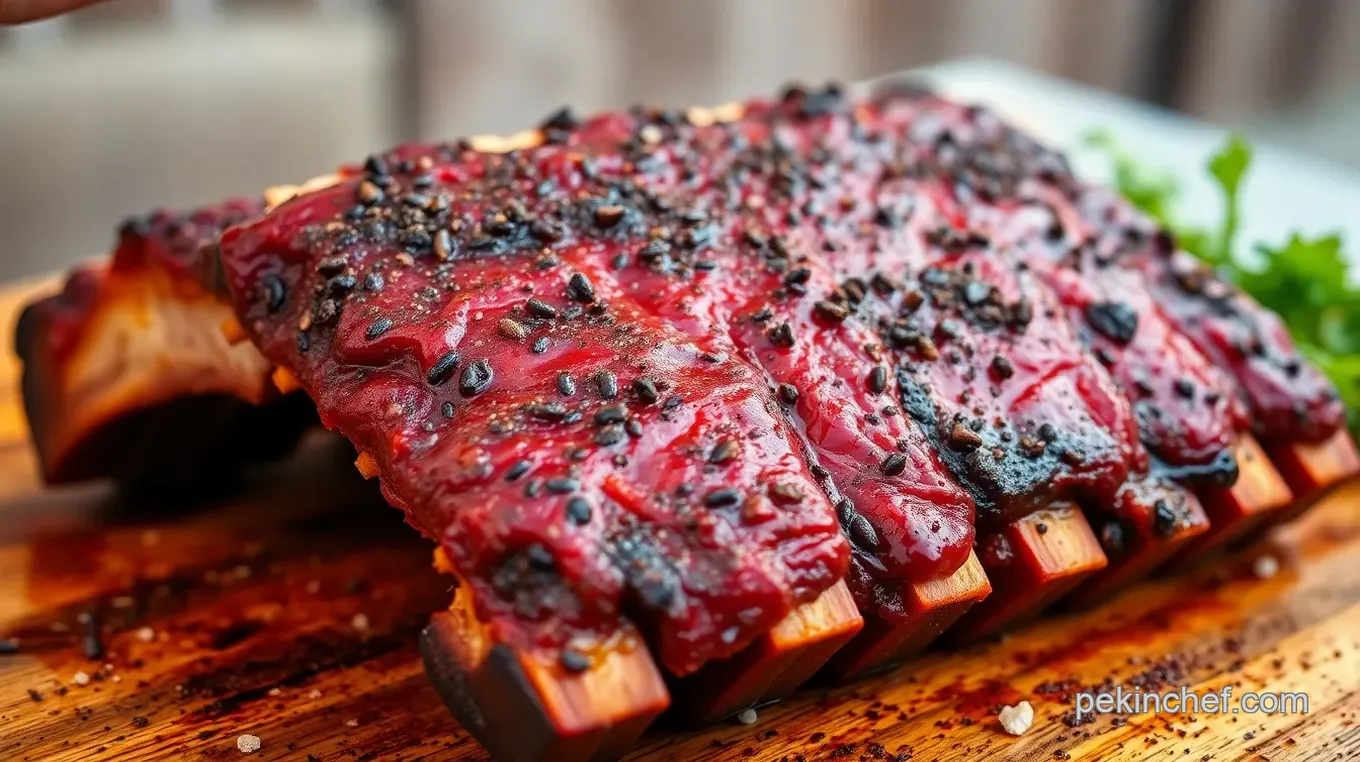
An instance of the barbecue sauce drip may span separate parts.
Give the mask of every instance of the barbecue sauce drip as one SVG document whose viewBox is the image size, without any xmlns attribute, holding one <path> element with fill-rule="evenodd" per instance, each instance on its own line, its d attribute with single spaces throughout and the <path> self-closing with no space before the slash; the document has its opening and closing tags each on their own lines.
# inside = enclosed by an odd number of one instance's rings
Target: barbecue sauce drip
<svg viewBox="0 0 1360 762">
<path fill-rule="evenodd" d="M 1124 483 L 1149 467 L 1140 435 L 1162 460 L 1190 466 L 1214 463 L 1234 426 L 1231 389 L 1188 344 L 1176 348 L 1187 360 L 1155 375 L 1150 400 L 1172 391 L 1187 404 L 1159 407 L 1177 420 L 1160 430 L 1120 393 L 1148 363 L 1137 350 L 1169 324 L 1148 315 L 1157 305 L 1119 296 L 1116 278 L 1075 295 L 1064 290 L 1064 275 L 1096 269 L 1065 252 L 1081 219 L 1095 236 L 1127 237 L 1141 222 L 1094 215 L 1062 159 L 987 114 L 905 91 L 852 102 L 831 88 L 746 104 L 738 122 L 649 108 L 548 124 L 536 145 L 502 154 L 479 152 L 470 144 L 403 147 L 344 170 L 335 185 L 302 196 L 222 236 L 222 261 L 242 322 L 270 359 L 295 371 L 323 416 L 379 464 L 384 491 L 424 532 L 438 539 L 472 588 L 479 613 L 547 646 L 587 633 L 606 633 L 623 610 L 659 635 L 661 659 L 680 674 L 735 651 L 847 571 L 860 606 L 889 618 L 907 614 L 897 589 L 954 572 L 972 548 L 975 504 L 985 522 L 1001 522 L 1058 498 L 1137 503 L 1125 512 L 1143 523 L 1169 520 L 1146 500 L 1125 501 Z M 1109 269 L 1124 278 L 1149 277 L 1125 247 Z M 1193 398 L 1210 407 L 1202 425 L 1186 412 Z"/>
</svg>

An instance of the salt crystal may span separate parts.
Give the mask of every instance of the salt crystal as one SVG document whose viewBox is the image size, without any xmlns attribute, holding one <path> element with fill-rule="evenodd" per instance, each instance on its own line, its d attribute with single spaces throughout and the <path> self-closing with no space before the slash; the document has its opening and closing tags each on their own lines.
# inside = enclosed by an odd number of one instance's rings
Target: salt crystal
<svg viewBox="0 0 1360 762">
<path fill-rule="evenodd" d="M 364 632 L 368 630 L 370 626 L 370 622 L 365 613 L 356 613 L 352 619 L 351 623 L 354 628 L 360 632 Z"/>
<path fill-rule="evenodd" d="M 1279 571 L 1279 561 L 1272 555 L 1266 554 L 1256 558 L 1253 563 L 1253 573 L 1259 579 L 1270 579 L 1277 575 Z"/>
<path fill-rule="evenodd" d="M 144 626 L 135 631 L 135 637 L 142 642 L 152 642 L 155 638 L 155 632 L 150 626 Z"/>
<path fill-rule="evenodd" d="M 1016 706 L 1004 706 L 999 714 L 1000 723 L 1006 732 L 1012 735 L 1019 736 L 1026 732 L 1032 725 L 1034 716 L 1033 708 L 1028 701 L 1021 701 Z"/>
<path fill-rule="evenodd" d="M 747 725 L 753 724 L 757 721 L 758 715 L 755 709 L 746 709 L 737 715 L 736 719 L 739 723 Z"/>
<path fill-rule="evenodd" d="M 73 681 L 76 685 L 81 686 L 88 685 L 91 679 L 89 675 L 83 671 L 78 671 L 73 677 Z"/>
<path fill-rule="evenodd" d="M 249 734 L 242 734 L 236 740 L 236 744 L 239 751 L 244 754 L 254 753 L 262 748 L 262 740 L 257 736 Z"/>
</svg>

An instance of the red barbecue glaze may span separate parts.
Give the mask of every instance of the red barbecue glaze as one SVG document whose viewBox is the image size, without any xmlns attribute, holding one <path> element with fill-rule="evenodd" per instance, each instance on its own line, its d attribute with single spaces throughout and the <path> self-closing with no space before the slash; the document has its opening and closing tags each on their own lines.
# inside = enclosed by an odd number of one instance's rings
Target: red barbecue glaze
<svg viewBox="0 0 1360 762">
<path fill-rule="evenodd" d="M 222 236 L 222 262 L 244 326 L 271 360 L 295 371 L 331 425 L 377 461 L 386 493 L 424 532 L 440 538 L 484 616 L 519 621 L 531 642 L 560 645 L 581 631 L 603 631 L 625 609 L 658 634 L 663 662 L 681 674 L 736 650 L 843 574 L 849 557 L 836 514 L 854 545 L 852 582 L 861 605 L 892 617 L 896 585 L 947 576 L 964 561 L 972 544 L 975 501 L 984 521 L 1003 522 L 1057 499 L 1073 498 L 1164 526 L 1162 481 L 1147 480 L 1147 448 L 1183 475 L 1224 470 L 1223 453 L 1238 424 L 1229 380 L 1208 362 L 1237 369 L 1194 329 L 1202 300 L 1165 292 L 1164 256 L 1135 256 L 1122 241 L 1151 242 L 1141 218 L 1096 204 L 1059 157 L 984 112 L 905 92 L 852 102 L 832 88 L 750 103 L 737 123 L 694 125 L 681 113 L 645 109 L 578 122 L 564 111 L 543 126 L 544 144 L 507 155 L 480 154 L 467 145 L 404 147 L 345 170 L 337 185 L 298 198 Z M 1299 423 L 1260 416 L 1278 437 L 1297 436 Z M 618 399 L 606 399 L 597 380 L 604 370 L 618 380 Z M 1263 381 L 1241 381 L 1256 411 Z M 1259 326 L 1271 320 L 1239 304 Z"/>
</svg>

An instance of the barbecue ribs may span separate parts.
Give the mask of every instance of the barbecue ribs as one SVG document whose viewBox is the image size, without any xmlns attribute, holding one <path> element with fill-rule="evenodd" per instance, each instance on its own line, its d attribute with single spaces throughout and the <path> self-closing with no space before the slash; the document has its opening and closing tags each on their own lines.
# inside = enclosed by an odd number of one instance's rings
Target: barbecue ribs
<svg viewBox="0 0 1360 762">
<path fill-rule="evenodd" d="M 20 325 L 30 419 L 51 482 L 118 472 L 110 452 L 76 445 L 107 435 L 105 420 L 207 391 L 257 405 L 296 384 L 314 402 L 322 423 L 357 445 L 360 467 L 438 548 L 437 565 L 460 580 L 453 608 L 436 616 L 421 642 L 429 673 L 456 716 L 500 758 L 566 760 L 617 757 L 674 697 L 693 718 L 714 718 L 790 692 L 819 670 L 841 678 L 896 663 L 947 631 L 958 641 L 1011 626 L 1058 600 L 1089 602 L 1171 560 L 1182 562 L 1286 517 L 1292 486 L 1303 504 L 1360 469 L 1334 389 L 1294 351 L 1276 318 L 1177 254 L 1169 238 L 1112 195 L 1077 182 L 1059 156 L 984 111 L 898 87 L 858 101 L 833 87 L 712 110 L 638 109 L 580 120 L 566 110 L 521 135 L 399 148 L 269 198 L 268 208 L 232 207 L 231 215 L 164 216 L 106 270 L 76 273 L 64 294 L 30 309 Z M 124 330 L 125 344 L 164 359 L 141 374 L 100 366 L 144 395 L 119 398 L 64 425 L 50 411 L 82 397 L 72 358 L 108 347 L 103 303 L 121 304 L 115 314 L 202 303 L 185 322 L 211 342 L 207 361 L 190 344 Z M 220 336 L 223 323 L 249 340 L 232 344 Z M 130 248 L 175 255 L 136 258 Z"/>
</svg>

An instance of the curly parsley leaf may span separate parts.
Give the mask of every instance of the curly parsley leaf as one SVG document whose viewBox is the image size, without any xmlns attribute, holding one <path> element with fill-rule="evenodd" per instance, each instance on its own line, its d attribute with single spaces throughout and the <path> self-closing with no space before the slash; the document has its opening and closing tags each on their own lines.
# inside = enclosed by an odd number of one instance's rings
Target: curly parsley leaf
<svg viewBox="0 0 1360 762">
<path fill-rule="evenodd" d="M 1352 284 L 1340 234 L 1332 233 L 1310 238 L 1295 231 L 1283 245 L 1255 244 L 1259 264 L 1250 264 L 1238 255 L 1237 239 L 1240 217 L 1240 193 L 1252 161 L 1252 147 L 1240 136 L 1234 135 L 1207 161 L 1207 172 L 1224 196 L 1223 218 L 1215 228 L 1194 226 L 1177 219 L 1173 211 L 1180 195 L 1181 179 L 1168 173 L 1150 169 L 1125 152 L 1107 131 L 1088 134 L 1087 144 L 1104 152 L 1113 163 L 1115 188 L 1144 212 L 1171 230 L 1182 248 L 1210 264 L 1256 300 L 1281 316 L 1301 352 L 1333 380 L 1349 410 L 1352 429 L 1360 433 L 1360 289 Z"/>
</svg>

